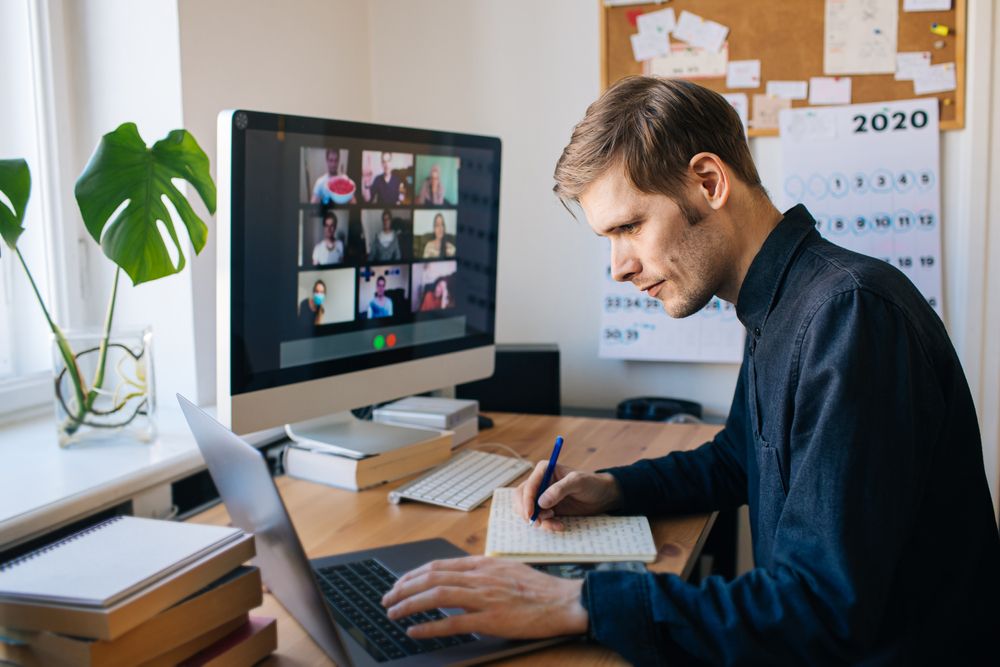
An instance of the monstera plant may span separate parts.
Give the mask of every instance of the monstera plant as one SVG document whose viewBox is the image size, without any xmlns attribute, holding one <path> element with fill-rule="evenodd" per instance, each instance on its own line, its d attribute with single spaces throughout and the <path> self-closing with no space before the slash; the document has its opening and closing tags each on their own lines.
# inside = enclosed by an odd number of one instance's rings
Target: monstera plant
<svg viewBox="0 0 1000 667">
<path fill-rule="evenodd" d="M 61 413 L 60 442 L 64 445 L 83 426 L 114 428 L 125 425 L 144 409 L 129 399 L 141 394 L 146 380 L 143 363 L 136 366 L 138 375 L 124 383 L 136 391 L 116 387 L 114 391 L 104 390 L 119 277 L 123 270 L 136 285 L 180 272 L 187 263 L 166 200 L 173 206 L 196 254 L 204 248 L 207 238 L 207 226 L 194 211 L 185 195 L 175 186 L 175 180 L 187 181 L 198 193 L 210 213 L 215 213 L 216 189 L 210 174 L 209 160 L 192 135 L 184 130 L 175 130 L 148 148 L 133 123 L 126 123 L 102 137 L 97 149 L 76 183 L 75 196 L 86 230 L 116 267 L 104 323 L 97 346 L 87 350 L 74 349 L 64 330 L 54 321 L 16 244 L 24 229 L 24 220 L 31 187 L 30 170 L 23 159 L 0 160 L 0 188 L 10 205 L 0 198 L 0 236 L 24 269 L 55 341 L 57 367 L 56 380 L 57 412 Z M 162 229 L 175 249 L 176 261 L 172 259 Z M 88 382 L 82 367 L 92 367 L 94 373 Z"/>
</svg>

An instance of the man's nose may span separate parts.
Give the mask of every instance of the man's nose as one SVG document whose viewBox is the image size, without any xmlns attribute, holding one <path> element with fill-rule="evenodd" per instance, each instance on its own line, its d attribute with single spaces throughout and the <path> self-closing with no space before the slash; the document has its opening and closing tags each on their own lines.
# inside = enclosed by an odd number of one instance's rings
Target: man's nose
<svg viewBox="0 0 1000 667">
<path fill-rule="evenodd" d="M 619 282 L 628 282 L 641 271 L 641 264 L 631 251 L 627 244 L 612 242 L 611 247 L 611 267 L 612 277 Z"/>
</svg>

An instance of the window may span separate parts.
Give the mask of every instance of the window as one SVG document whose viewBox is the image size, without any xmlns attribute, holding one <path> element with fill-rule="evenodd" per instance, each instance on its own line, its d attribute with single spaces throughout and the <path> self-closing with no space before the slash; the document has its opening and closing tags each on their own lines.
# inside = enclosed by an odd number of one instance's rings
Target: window
<svg viewBox="0 0 1000 667">
<path fill-rule="evenodd" d="M 0 3 L 0 90 L 5 91 L 4 103 L 0 105 L 0 158 L 25 158 L 31 168 L 32 188 L 24 225 L 26 231 L 20 237 L 18 247 L 54 317 L 59 316 L 61 304 L 57 303 L 53 293 L 56 248 L 53 242 L 52 216 L 46 214 L 46 191 L 51 182 L 46 173 L 44 156 L 46 117 L 45 76 L 38 36 L 43 34 L 45 3 L 34 0 Z M 4 245 L 0 251 L 0 419 L 16 414 L 21 416 L 29 408 L 46 408 L 51 405 L 51 338 L 49 330 L 24 271 L 15 253 Z M 0 205 L 11 205 L 5 196 L 0 196 Z"/>
</svg>

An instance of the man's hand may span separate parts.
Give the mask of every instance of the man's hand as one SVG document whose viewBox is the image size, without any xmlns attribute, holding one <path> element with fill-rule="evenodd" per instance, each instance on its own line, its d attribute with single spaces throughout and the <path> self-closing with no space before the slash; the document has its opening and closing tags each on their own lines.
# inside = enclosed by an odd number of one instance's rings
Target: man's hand
<svg viewBox="0 0 1000 667">
<path fill-rule="evenodd" d="M 479 633 L 508 638 L 538 638 L 584 634 L 588 626 L 588 614 L 581 601 L 582 580 L 563 579 L 542 573 L 524 564 L 481 556 L 471 556 L 462 558 L 434 561 L 405 574 L 383 598 L 382 603 L 388 610 L 389 619 L 397 620 L 413 614 L 435 608 L 462 608 L 466 613 L 412 626 L 407 629 L 407 634 L 414 639 L 420 639 L 466 633 Z"/>
<path fill-rule="evenodd" d="M 615 509 L 621 505 L 621 493 L 617 481 L 609 473 L 587 473 L 557 464 L 548 488 L 539 500 L 540 511 L 538 521 L 543 529 L 559 531 L 565 528 L 557 516 L 580 516 L 598 514 Z M 517 487 L 515 511 L 527 521 L 533 513 L 535 499 L 547 466 L 547 461 L 539 461 L 526 481 Z"/>
</svg>

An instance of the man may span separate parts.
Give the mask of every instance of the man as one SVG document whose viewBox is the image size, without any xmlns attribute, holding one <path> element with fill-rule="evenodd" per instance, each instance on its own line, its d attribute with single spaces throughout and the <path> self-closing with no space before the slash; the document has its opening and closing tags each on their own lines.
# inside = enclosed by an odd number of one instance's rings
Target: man
<svg viewBox="0 0 1000 667">
<path fill-rule="evenodd" d="M 332 212 L 328 212 L 323 221 L 323 238 L 314 247 L 312 255 L 312 262 L 314 266 L 318 266 L 341 263 L 344 258 L 344 245 L 342 241 L 336 238 L 336 230 L 337 220 Z"/>
<path fill-rule="evenodd" d="M 346 176 L 340 173 L 340 150 L 329 148 L 325 152 L 325 156 L 327 168 L 327 172 L 316 179 L 312 191 L 310 202 L 314 204 L 329 203 L 332 199 L 332 194 L 329 188 L 329 183 L 330 179 L 339 176 L 350 181 Z M 350 203 L 355 203 L 353 196 Z"/>
<path fill-rule="evenodd" d="M 402 259 L 402 248 L 399 241 L 399 234 L 393 227 L 392 211 L 385 209 L 382 213 L 382 228 L 371 240 L 368 258 L 370 262 L 377 262 L 396 261 Z"/>
<path fill-rule="evenodd" d="M 389 205 L 403 202 L 405 195 L 401 179 L 393 173 L 391 164 L 392 154 L 384 151 L 381 156 L 381 162 L 383 170 L 381 174 L 375 177 L 370 186 L 370 202 L 375 203 L 380 203 Z"/>
<path fill-rule="evenodd" d="M 636 664 L 692 662 L 778 664 L 968 664 L 996 652 L 991 639 L 1000 627 L 1000 543 L 985 476 L 977 420 L 966 381 L 942 323 L 907 279 L 886 263 L 844 250 L 822 239 L 803 206 L 779 214 L 762 188 L 735 112 L 718 95 L 687 82 L 635 77 L 617 83 L 589 108 L 556 166 L 556 191 L 563 201 L 578 201 L 594 231 L 610 240 L 613 275 L 656 297 L 674 318 L 696 313 L 714 294 L 733 303 L 747 331 L 744 359 L 726 426 L 714 440 L 695 450 L 596 473 L 558 469 L 556 482 L 539 499 L 548 528 L 557 530 L 560 515 L 617 511 L 655 515 L 730 509 L 749 503 L 756 568 L 730 582 L 713 575 L 696 587 L 673 575 L 594 571 L 583 582 L 552 579 L 521 565 L 474 557 L 434 563 L 403 576 L 384 601 L 394 619 L 434 606 L 465 608 L 468 613 L 410 628 L 414 638 L 473 631 L 518 638 L 586 633 Z M 540 466 L 520 488 L 521 514 L 527 517 L 543 471 Z"/>
<path fill-rule="evenodd" d="M 367 315 L 368 319 L 375 319 L 385 317 L 391 317 L 393 314 L 393 303 L 391 299 L 385 295 L 386 281 L 383 276 L 378 276 L 376 280 L 376 288 L 374 297 L 370 300 L 367 311 Z"/>
</svg>

